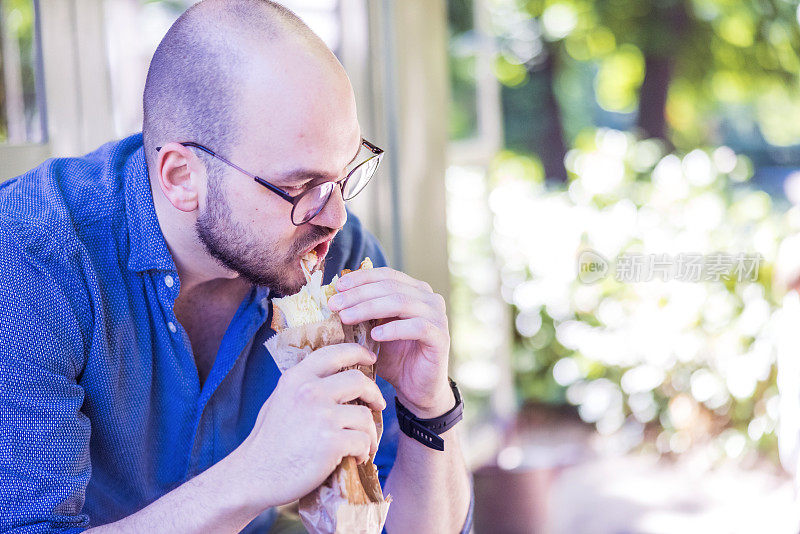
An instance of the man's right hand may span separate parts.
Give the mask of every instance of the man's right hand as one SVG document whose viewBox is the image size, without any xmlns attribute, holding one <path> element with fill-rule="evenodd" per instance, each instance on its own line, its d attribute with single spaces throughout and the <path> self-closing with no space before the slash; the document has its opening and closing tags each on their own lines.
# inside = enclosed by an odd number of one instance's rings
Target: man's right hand
<svg viewBox="0 0 800 534">
<path fill-rule="evenodd" d="M 135 513 L 116 522 L 89 529 L 94 534 L 164 531 L 180 533 L 221 532 L 239 532 L 265 509 L 298 500 L 320 485 L 346 456 L 355 456 L 361 462 L 377 450 L 376 430 L 370 409 L 384 410 L 385 402 L 377 385 L 358 370 L 338 371 L 347 366 L 374 363 L 375 358 L 368 350 L 356 344 L 341 344 L 322 348 L 309 354 L 303 361 L 282 375 L 275 389 L 261 409 L 252 431 L 239 447 L 211 467 Z M 344 404 L 358 398 L 370 407 Z"/>
<path fill-rule="evenodd" d="M 253 429 L 246 439 L 230 456 L 245 467 L 242 472 L 248 473 L 245 490 L 264 508 L 290 503 L 320 486 L 346 456 L 354 456 L 361 464 L 377 451 L 377 433 L 371 410 L 383 411 L 386 403 L 377 384 L 357 369 L 339 372 L 343 368 L 357 364 L 368 365 L 375 363 L 375 355 L 355 342 L 322 347 L 311 353 L 300 363 L 284 372 L 273 392 L 261 408 Z M 363 401 L 367 406 L 346 403 L 356 399 Z"/>
</svg>

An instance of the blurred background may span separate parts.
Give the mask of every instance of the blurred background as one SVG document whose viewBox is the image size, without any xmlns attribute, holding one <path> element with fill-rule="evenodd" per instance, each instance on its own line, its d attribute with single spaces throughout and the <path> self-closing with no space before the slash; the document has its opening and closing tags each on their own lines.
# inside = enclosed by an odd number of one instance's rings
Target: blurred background
<svg viewBox="0 0 800 534">
<path fill-rule="evenodd" d="M 388 152 L 379 177 L 351 208 L 381 240 L 393 266 L 427 281 L 448 298 L 453 349 L 450 372 L 468 397 L 462 436 L 476 491 L 475 533 L 798 533 L 795 481 L 800 431 L 800 236 L 800 8 L 796 0 L 296 0 L 286 2 L 332 47 L 352 78 L 364 134 Z M 169 26 L 191 2 L 174 0 L 0 0 L 0 180 L 21 173 L 49 157 L 80 154 L 141 129 L 141 97 L 150 56 Z M 698 276 L 680 278 L 680 257 L 700 257 Z M 580 277 L 588 253 L 605 271 L 591 280 Z M 744 274 L 729 259 L 742 255 L 759 260 Z M 643 271 L 624 277 L 630 257 L 644 258 Z"/>
</svg>

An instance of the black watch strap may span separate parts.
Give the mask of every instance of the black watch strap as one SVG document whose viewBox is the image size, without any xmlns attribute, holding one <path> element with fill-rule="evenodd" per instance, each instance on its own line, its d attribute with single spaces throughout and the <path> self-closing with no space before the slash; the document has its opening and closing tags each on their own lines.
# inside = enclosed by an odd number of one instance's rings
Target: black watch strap
<svg viewBox="0 0 800 534">
<path fill-rule="evenodd" d="M 448 378 L 450 385 L 455 397 L 455 405 L 451 410 L 436 418 L 424 419 L 418 418 L 395 397 L 396 412 L 400 430 L 406 435 L 429 447 L 440 451 L 444 451 L 444 440 L 438 435 L 448 430 L 463 418 L 463 400 L 455 382 L 450 378 Z"/>
</svg>

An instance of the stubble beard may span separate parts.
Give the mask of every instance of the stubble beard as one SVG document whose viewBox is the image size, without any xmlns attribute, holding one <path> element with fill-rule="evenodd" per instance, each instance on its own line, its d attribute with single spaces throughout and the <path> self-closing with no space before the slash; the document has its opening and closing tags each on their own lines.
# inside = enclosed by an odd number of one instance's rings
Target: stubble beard
<svg viewBox="0 0 800 534">
<path fill-rule="evenodd" d="M 291 273 L 298 273 L 301 253 L 310 246 L 332 234 L 332 229 L 309 224 L 310 233 L 294 243 L 288 251 L 282 250 L 273 242 L 265 242 L 261 239 L 257 228 L 249 228 L 233 220 L 231 208 L 220 186 L 220 180 L 210 177 L 206 208 L 197 219 L 195 226 L 197 235 L 209 254 L 223 266 L 235 272 L 252 284 L 270 288 L 272 294 L 277 293 L 283 296 L 297 293 L 305 282 L 292 279 Z M 324 268 L 324 258 L 318 267 Z"/>
</svg>

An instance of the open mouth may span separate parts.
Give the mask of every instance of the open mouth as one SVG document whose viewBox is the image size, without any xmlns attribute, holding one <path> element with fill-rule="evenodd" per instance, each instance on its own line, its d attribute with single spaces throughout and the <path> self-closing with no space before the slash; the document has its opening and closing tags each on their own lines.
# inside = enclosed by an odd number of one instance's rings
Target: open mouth
<svg viewBox="0 0 800 534">
<path fill-rule="evenodd" d="M 319 261 L 323 260 L 326 256 L 328 252 L 331 241 L 332 240 L 328 240 L 321 243 L 312 249 L 315 253 Z"/>
<path fill-rule="evenodd" d="M 308 273 L 312 272 L 317 269 L 328 253 L 329 247 L 332 240 L 330 239 L 320 243 L 306 252 L 301 259 L 301 264 Z"/>
</svg>

